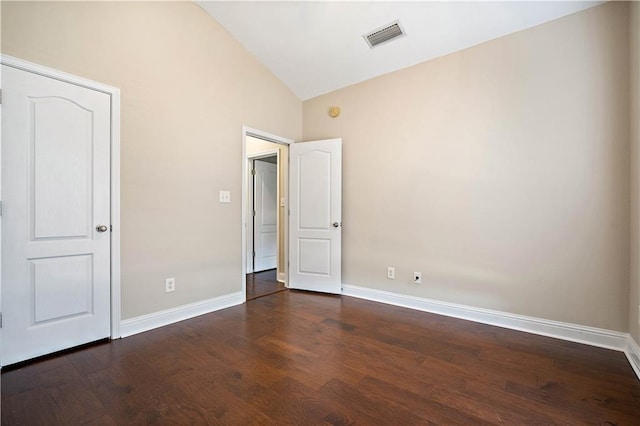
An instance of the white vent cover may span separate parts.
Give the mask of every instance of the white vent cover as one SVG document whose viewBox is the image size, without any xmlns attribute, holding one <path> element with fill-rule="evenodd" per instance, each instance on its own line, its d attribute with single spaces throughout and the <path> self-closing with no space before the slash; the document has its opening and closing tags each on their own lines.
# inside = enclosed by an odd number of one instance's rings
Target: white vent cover
<svg viewBox="0 0 640 426">
<path fill-rule="evenodd" d="M 397 20 L 389 24 L 383 26 L 368 33 L 363 36 L 368 45 L 372 48 L 389 42 L 398 38 L 402 37 L 406 35 L 398 20 Z"/>
</svg>

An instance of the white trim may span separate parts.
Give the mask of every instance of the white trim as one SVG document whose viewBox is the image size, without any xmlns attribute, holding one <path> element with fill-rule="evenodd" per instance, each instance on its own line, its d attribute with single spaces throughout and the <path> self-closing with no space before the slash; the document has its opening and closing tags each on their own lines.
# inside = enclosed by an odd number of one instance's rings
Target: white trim
<svg viewBox="0 0 640 426">
<path fill-rule="evenodd" d="M 121 211 L 120 172 L 121 156 L 120 139 L 121 135 L 120 120 L 120 91 L 116 88 L 111 94 L 112 119 L 111 124 L 112 128 L 111 153 L 111 339 L 121 338 L 120 330 L 121 318 Z"/>
<path fill-rule="evenodd" d="M 115 92 L 119 93 L 119 89 L 111 86 L 61 71 L 40 65 L 7 55 L 1 55 L 1 63 L 7 66 L 37 74 L 50 78 L 80 86 L 105 93 L 111 95 Z"/>
<path fill-rule="evenodd" d="M 280 172 L 281 161 L 282 161 L 279 148 L 255 153 L 246 156 L 247 166 L 247 184 L 249 187 L 249 181 L 253 176 L 250 170 L 250 164 L 254 161 L 262 158 L 266 158 L 276 156 L 277 160 L 276 164 L 277 168 L 277 186 L 276 191 L 277 207 L 276 218 L 277 222 L 276 227 L 276 234 L 277 239 L 276 243 L 278 250 L 278 252 L 276 268 L 278 268 L 279 259 L 280 235 L 280 230 L 282 225 L 279 212 L 280 208 L 280 197 L 282 197 L 280 189 L 280 180 L 283 179 Z M 249 254 L 249 248 L 253 243 L 253 235 L 254 231 L 253 226 L 253 221 L 247 220 L 246 232 L 247 241 L 246 248 L 248 257 Z M 254 196 L 253 191 L 247 187 L 247 209 L 251 210 L 251 208 L 255 201 L 249 202 L 249 199 Z M 252 265 L 252 268 L 247 268 L 244 273 L 250 273 L 255 272 L 255 265 Z M 250 214 L 246 217 L 249 218 Z"/>
<path fill-rule="evenodd" d="M 627 339 L 627 343 L 624 352 L 628 359 L 631 366 L 639 379 L 640 379 L 640 347 L 636 341 L 629 335 Z"/>
<path fill-rule="evenodd" d="M 120 118 L 121 113 L 120 98 L 120 90 L 117 88 L 23 60 L 6 55 L 1 55 L 0 62 L 4 65 L 25 71 L 104 93 L 110 96 L 111 102 L 111 167 L 110 171 L 111 221 L 112 230 L 111 235 L 111 339 L 120 337 L 121 301 L 121 271 L 120 212 Z"/>
<path fill-rule="evenodd" d="M 244 303 L 246 300 L 246 289 L 247 235 L 247 219 L 248 175 L 246 142 L 246 137 L 250 136 L 270 142 L 286 145 L 293 144 L 293 140 L 285 138 L 255 129 L 243 125 L 241 142 L 242 146 L 242 176 L 241 213 L 242 217 L 241 224 L 241 251 L 242 255 L 241 266 L 241 284 L 243 299 Z M 284 266 L 285 279 L 288 272 L 287 258 L 288 260 L 288 215 L 285 215 L 284 228 L 285 259 Z M 288 182 L 285 181 L 285 192 L 284 196 L 288 198 Z M 286 173 L 284 179 L 288 179 L 288 173 Z M 288 159 L 280 159 L 283 161 L 288 161 Z"/>
<path fill-rule="evenodd" d="M 249 136 L 264 140 L 270 142 L 289 145 L 295 142 L 294 140 L 286 138 L 263 131 L 246 126 L 243 125 L 243 135 Z"/>
<path fill-rule="evenodd" d="M 2 264 L 1 260 L 2 258 L 2 244 L 0 244 L 0 316 L 2 313 L 2 288 L 2 278 L 1 280 L 2 272 Z M 1 168 L 2 160 L 2 154 L 1 156 L 2 148 L 1 138 L 2 132 L 2 120 L 0 119 L 0 178 L 2 173 L 2 166 Z M 2 221 L 0 216 L 0 242 L 2 239 Z M 0 96 L 1 94 L 2 88 L 1 67 L 0 68 Z M 2 327 L 0 328 L 0 347 L 3 339 Z M 1 190 L 2 186 L 1 177 L 0 179 L 0 200 L 3 199 Z M 3 366 L 2 359 L 2 350 L 0 350 L 0 366 Z M 0 117 L 3 117 L 2 110 L 2 105 L 0 101 Z M 0 210 L 1 208 L 1 201 L 0 202 Z"/>
<path fill-rule="evenodd" d="M 440 301 L 379 290 L 343 284 L 343 295 L 437 314 L 530 333 L 624 352 L 636 376 L 640 379 L 640 345 L 627 333 L 580 325 L 520 315 Z"/>
<path fill-rule="evenodd" d="M 245 212 L 246 222 L 244 226 L 246 238 L 244 247 L 245 253 L 245 259 L 244 266 L 245 264 L 244 275 L 255 272 L 255 259 L 250 266 L 248 261 L 253 258 L 253 249 L 250 257 L 249 249 L 253 244 L 253 236 L 254 232 L 253 227 L 254 220 L 251 220 L 251 215 L 249 211 Z M 246 158 L 247 165 L 246 174 L 247 172 L 246 181 L 247 186 L 246 193 L 246 207 L 242 208 L 250 209 L 252 204 L 255 203 L 249 200 L 253 195 L 253 190 L 249 190 L 249 186 L 253 187 L 253 175 L 251 171 L 253 160 L 250 158 Z M 244 190 L 243 192 L 243 199 L 245 199 Z M 246 292 L 246 289 L 242 290 Z"/>
<path fill-rule="evenodd" d="M 249 155 L 247 155 L 247 160 L 258 160 L 280 155 L 280 150 L 276 149 L 271 149 L 273 150 L 268 150 L 257 152 L 253 154 Z"/>
<path fill-rule="evenodd" d="M 283 273 L 278 273 L 277 276 L 277 281 L 286 284 L 285 279 L 285 274 Z"/>
<path fill-rule="evenodd" d="M 246 295 L 239 292 L 237 292 L 210 299 L 201 301 L 140 316 L 122 321 L 120 327 L 121 337 L 126 337 L 168 325 L 202 315 L 244 303 Z"/>
<path fill-rule="evenodd" d="M 627 346 L 628 333 L 620 332 L 575 324 L 561 322 L 491 310 L 395 293 L 343 284 L 343 295 L 355 297 L 408 308 L 472 321 L 535 334 L 621 351 Z"/>
</svg>

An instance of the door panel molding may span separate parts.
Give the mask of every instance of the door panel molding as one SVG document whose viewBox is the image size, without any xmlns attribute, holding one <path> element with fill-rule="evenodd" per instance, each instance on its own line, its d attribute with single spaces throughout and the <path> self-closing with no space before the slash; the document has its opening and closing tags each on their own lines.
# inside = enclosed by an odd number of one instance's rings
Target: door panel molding
<svg viewBox="0 0 640 426">
<path fill-rule="evenodd" d="M 121 222 L 120 211 L 120 89 L 81 77 L 6 55 L 0 55 L 0 61 L 2 65 L 63 82 L 68 83 L 108 95 L 110 102 L 110 159 L 109 171 L 110 177 L 109 181 L 110 203 L 110 296 L 110 337 L 114 339 L 120 337 L 121 317 L 121 255 L 120 226 Z M 2 287 L 1 276 L 0 276 L 0 295 Z M 0 358 L 0 365 L 4 365 L 3 360 Z"/>
</svg>

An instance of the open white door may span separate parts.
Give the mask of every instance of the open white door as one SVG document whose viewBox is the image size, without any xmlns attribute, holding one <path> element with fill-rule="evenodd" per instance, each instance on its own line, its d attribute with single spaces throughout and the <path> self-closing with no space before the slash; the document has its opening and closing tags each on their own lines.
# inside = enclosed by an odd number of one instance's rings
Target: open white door
<svg viewBox="0 0 640 426">
<path fill-rule="evenodd" d="M 277 268 L 277 255 L 278 251 L 277 240 L 277 216 L 278 212 L 277 193 L 277 164 L 260 160 L 254 160 L 254 229 L 254 272 Z"/>
<path fill-rule="evenodd" d="M 289 260 L 290 264 L 289 288 L 339 294 L 341 290 L 341 167 L 342 139 L 337 139 L 290 144 L 290 231 Z"/>
<path fill-rule="evenodd" d="M 6 365 L 110 336 L 111 279 L 110 266 L 110 185 L 111 97 L 106 93 L 3 65 L 2 70 L 3 95 L 2 126 L 2 191 L 3 195 L 2 276 L 3 327 L 2 362 Z"/>
</svg>

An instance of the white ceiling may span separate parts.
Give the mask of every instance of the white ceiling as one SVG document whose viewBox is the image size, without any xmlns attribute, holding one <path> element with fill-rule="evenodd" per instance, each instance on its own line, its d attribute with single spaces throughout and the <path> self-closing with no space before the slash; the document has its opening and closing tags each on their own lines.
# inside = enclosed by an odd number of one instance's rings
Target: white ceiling
<svg viewBox="0 0 640 426">
<path fill-rule="evenodd" d="M 482 2 L 453 2 L 411 1 L 407 2 L 323 1 L 254 2 L 238 1 L 198 1 L 197 3 L 229 32 L 250 52 L 267 67 L 303 101 L 319 95 L 524 29 L 603 3 L 582 1 L 522 2 L 514 1 Z M 370 49 L 361 35 L 389 23 L 398 18 L 407 35 L 389 43 Z"/>
</svg>

